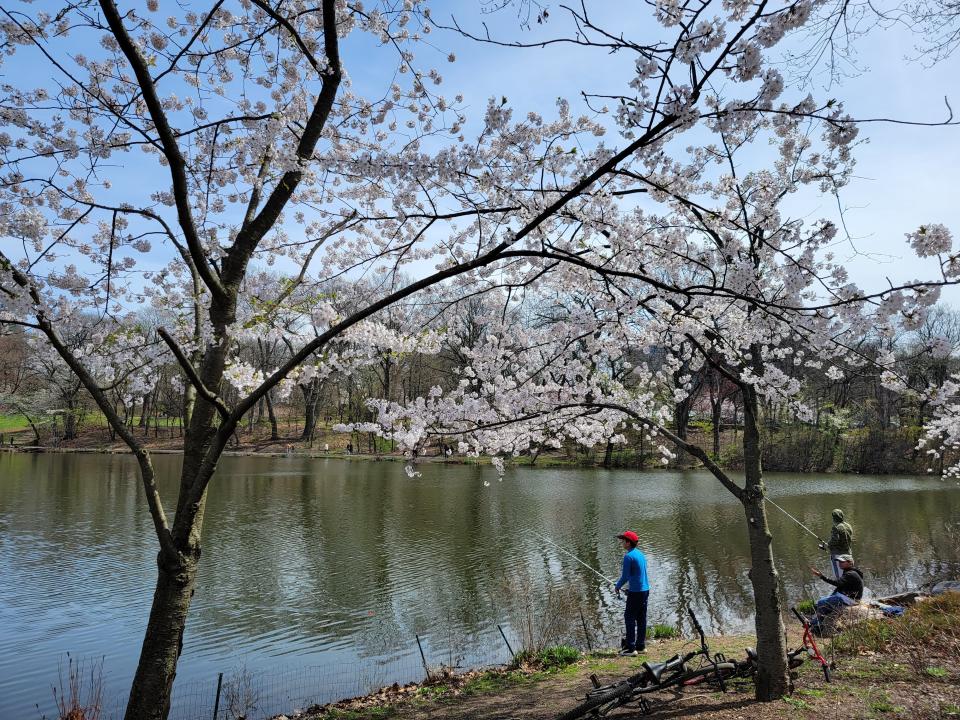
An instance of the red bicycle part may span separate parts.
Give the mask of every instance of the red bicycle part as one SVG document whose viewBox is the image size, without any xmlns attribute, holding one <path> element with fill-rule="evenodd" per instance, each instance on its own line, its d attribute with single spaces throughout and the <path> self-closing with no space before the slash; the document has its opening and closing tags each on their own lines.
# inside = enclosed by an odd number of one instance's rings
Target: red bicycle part
<svg viewBox="0 0 960 720">
<path fill-rule="evenodd" d="M 802 640 L 803 646 L 820 664 L 822 668 L 826 682 L 832 682 L 830 671 L 830 664 L 821 653 L 812 634 L 809 620 L 798 611 L 795 607 L 790 608 L 803 625 L 804 631 Z"/>
</svg>

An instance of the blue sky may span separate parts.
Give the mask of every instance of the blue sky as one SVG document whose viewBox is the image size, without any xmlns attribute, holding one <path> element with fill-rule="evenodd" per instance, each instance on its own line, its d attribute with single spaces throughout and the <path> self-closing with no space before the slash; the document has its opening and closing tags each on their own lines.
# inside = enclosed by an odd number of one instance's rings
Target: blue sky
<svg viewBox="0 0 960 720">
<path fill-rule="evenodd" d="M 956 183 L 960 170 L 960 127 L 915 127 L 885 123 L 872 123 L 862 126 L 860 138 L 869 140 L 857 149 L 856 178 L 842 194 L 846 224 L 856 246 L 837 246 L 837 257 L 848 257 L 852 279 L 865 288 L 884 287 L 888 276 L 893 281 L 927 277 L 936 272 L 936 263 L 915 258 L 907 246 L 903 235 L 923 223 L 942 222 L 960 237 L 960 193 Z M 506 95 L 517 112 L 532 109 L 549 116 L 556 98 L 562 95 L 576 105 L 581 90 L 622 89 L 630 60 L 625 56 L 619 61 L 597 50 L 585 50 L 568 45 L 518 50 L 468 42 L 449 33 L 436 33 L 432 39 L 440 48 L 451 47 L 457 54 L 458 62 L 441 68 L 448 88 L 462 89 L 472 112 L 481 112 L 488 97 Z M 929 67 L 915 60 L 917 37 L 903 28 L 876 28 L 856 43 L 859 73 L 830 86 L 824 75 L 806 89 L 818 99 L 839 98 L 854 117 L 936 122 L 946 119 L 945 94 L 960 116 L 960 55 Z M 449 2 L 462 26 L 481 30 L 480 22 L 486 20 L 492 31 L 531 42 L 560 33 L 569 27 L 558 5 L 550 4 L 551 18 L 546 26 L 533 25 L 529 31 L 518 30 L 515 16 L 506 11 L 494 16 L 481 16 L 473 3 Z M 598 19 L 628 36 L 647 38 L 658 32 L 646 3 L 587 3 Z M 806 218 L 839 217 L 835 198 L 812 192 L 798 194 L 789 205 L 792 215 Z M 960 288 L 944 291 L 944 300 L 960 307 Z M 787 40 L 782 50 L 796 49 L 798 42 Z M 624 5 L 637 9 L 623 13 Z M 446 16 L 435 10 L 438 21 Z"/>
<path fill-rule="evenodd" d="M 960 167 L 960 127 L 928 128 L 874 122 L 863 127 L 860 137 L 870 140 L 858 148 L 856 178 L 842 195 L 846 225 L 856 242 L 836 248 L 837 256 L 849 257 L 852 279 L 867 289 L 884 287 L 888 276 L 894 283 L 933 275 L 936 264 L 912 257 L 903 235 L 925 222 L 941 222 L 960 235 L 960 205 L 955 181 Z M 506 96 L 518 117 L 531 110 L 552 117 L 557 97 L 563 96 L 580 110 L 580 91 L 622 93 L 633 65 L 630 56 L 609 56 L 606 51 L 560 44 L 541 49 L 510 49 L 469 41 L 454 33 L 439 30 L 428 37 L 435 49 L 422 48 L 416 64 L 437 67 L 445 78 L 441 91 L 449 97 L 462 92 L 471 126 L 475 128 L 489 97 Z M 854 116 L 864 118 L 882 117 L 921 121 L 940 121 L 947 115 L 943 96 L 957 93 L 950 101 L 960 112 L 960 55 L 930 67 L 914 60 L 916 38 L 900 27 L 893 29 L 877 28 L 857 43 L 861 73 L 829 88 L 817 84 L 808 89 L 818 98 L 840 97 Z M 484 21 L 497 36 L 531 42 L 566 33 L 571 28 L 559 6 L 550 4 L 551 20 L 545 25 L 522 29 L 511 9 L 484 15 L 479 0 L 448 0 L 433 3 L 434 17 L 442 23 L 453 13 L 463 25 L 481 34 Z M 375 49 L 368 36 L 352 36 L 343 47 L 344 62 L 359 91 L 382 95 L 393 78 L 383 71 L 395 62 L 392 50 Z M 599 23 L 643 40 L 662 33 L 646 3 L 597 1 L 588 4 Z M 123 195 L 128 178 L 134 188 L 167 184 L 166 174 L 153 158 L 136 151 L 113 158 L 126 167 L 116 170 L 114 194 Z M 839 219 L 835 198 L 809 190 L 792 197 L 789 207 L 792 215 L 813 220 L 824 216 Z M 36 67 L 29 52 L 22 52 L 4 64 L 6 77 Z M 169 255 L 156 249 L 150 258 L 139 263 L 141 268 L 159 267 Z M 948 290 L 943 297 L 960 307 L 960 290 Z M 162 0 L 160 13 L 179 12 L 171 0 Z M 447 63 L 446 55 L 454 51 L 458 62 Z M 80 42 L 78 37 L 69 50 L 76 52 Z M 605 142 L 616 143 L 617 139 L 609 135 Z"/>
</svg>

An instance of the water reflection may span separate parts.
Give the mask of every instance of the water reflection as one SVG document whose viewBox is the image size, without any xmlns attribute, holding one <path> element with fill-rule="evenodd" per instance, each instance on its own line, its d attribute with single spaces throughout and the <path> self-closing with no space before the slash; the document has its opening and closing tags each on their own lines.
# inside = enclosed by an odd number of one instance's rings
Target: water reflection
<svg viewBox="0 0 960 720">
<path fill-rule="evenodd" d="M 608 576 L 616 576 L 620 554 L 614 535 L 628 526 L 638 531 L 650 562 L 652 619 L 677 624 L 692 606 L 716 632 L 748 629 L 753 616 L 747 569 L 748 547 L 741 507 L 708 474 L 578 470 L 511 470 L 501 483 L 489 467 L 425 465 L 420 478 L 409 480 L 399 464 L 304 459 L 225 458 L 209 495 L 201 576 L 186 637 L 180 677 L 210 677 L 242 660 L 253 672 L 281 662 L 331 666 L 364 658 L 388 658 L 410 653 L 415 633 L 421 635 L 432 655 L 463 654 L 509 616 L 510 593 L 525 592 L 536 598 L 551 579 L 573 582 L 615 629 L 618 608 L 595 576 L 537 536 L 541 532 Z M 0 456 L 0 674 L 0 717 L 24 717 L 48 697 L 58 660 L 65 651 L 104 658 L 109 692 L 123 693 L 132 672 L 153 588 L 155 545 L 133 462 L 125 456 L 4 454 Z M 899 590 L 936 576 L 958 575 L 958 488 L 933 479 L 774 475 L 767 478 L 771 493 L 785 509 L 822 535 L 829 533 L 830 509 L 842 506 L 858 531 L 854 551 L 875 593 Z M 827 566 L 813 539 L 774 509 L 771 524 L 785 591 L 792 600 L 821 593 L 806 569 L 812 562 Z M 179 457 L 155 457 L 165 501 L 172 505 Z"/>
</svg>

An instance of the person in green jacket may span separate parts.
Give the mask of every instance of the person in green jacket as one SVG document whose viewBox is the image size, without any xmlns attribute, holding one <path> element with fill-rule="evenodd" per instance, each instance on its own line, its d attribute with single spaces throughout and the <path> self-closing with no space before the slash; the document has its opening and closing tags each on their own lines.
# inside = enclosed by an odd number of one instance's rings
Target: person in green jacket
<svg viewBox="0 0 960 720">
<path fill-rule="evenodd" d="M 852 554 L 853 527 L 844 520 L 844 512 L 840 509 L 833 509 L 832 514 L 833 524 L 830 537 L 827 546 L 831 556 L 831 562 L 836 579 L 842 578 L 843 571 L 840 567 L 839 556 Z"/>
</svg>

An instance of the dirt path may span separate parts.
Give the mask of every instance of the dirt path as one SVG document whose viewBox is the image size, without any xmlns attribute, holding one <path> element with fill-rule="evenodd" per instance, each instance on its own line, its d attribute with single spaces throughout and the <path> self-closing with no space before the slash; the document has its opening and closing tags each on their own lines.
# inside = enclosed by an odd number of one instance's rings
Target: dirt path
<svg viewBox="0 0 960 720">
<path fill-rule="evenodd" d="M 702 718 L 706 720 L 847 720 L 859 718 L 937 720 L 960 717 L 960 659 L 951 648 L 929 648 L 929 668 L 915 668 L 896 655 L 870 654 L 839 658 L 832 683 L 826 683 L 819 665 L 809 660 L 798 670 L 794 695 L 772 703 L 755 702 L 753 683 L 746 679 L 729 683 L 725 692 L 705 686 L 646 696 L 653 712 L 648 717 L 635 708 L 623 708 L 607 716 L 614 720 L 632 720 L 642 718 Z M 416 689 L 400 702 L 366 706 L 343 707 L 313 716 L 318 720 L 359 720 L 388 718 L 399 720 L 552 720 L 579 703 L 590 684 L 590 674 L 596 674 L 601 682 L 611 682 L 637 672 L 644 658 L 593 656 L 563 669 L 526 675 L 506 672 L 477 675 L 459 686 L 438 685 Z M 711 648 L 732 657 L 740 657 L 751 638 L 711 638 Z M 652 660 L 663 659 L 684 648 L 682 642 L 674 641 L 652 646 L 648 655 Z"/>
<path fill-rule="evenodd" d="M 741 681 L 729 685 L 725 693 L 707 688 L 649 695 L 652 714 L 647 716 L 635 708 L 625 708 L 607 716 L 617 720 L 632 720 L 642 718 L 702 718 L 706 720 L 758 720 L 884 718 L 900 718 L 914 720 L 943 720 L 960 717 L 960 674 L 955 666 L 947 676 L 919 678 L 907 666 L 867 657 L 841 662 L 833 682 L 827 685 L 818 667 L 808 662 L 801 669 L 794 694 L 784 700 L 771 703 L 759 703 L 754 700 L 752 683 Z M 388 716 L 404 720 L 552 720 L 578 703 L 589 684 L 590 665 L 595 661 L 588 661 L 571 672 L 563 672 L 550 678 L 481 695 L 436 700 L 426 704 L 405 706 Z M 600 674 L 601 682 L 621 678 L 631 669 L 625 663 L 622 670 Z"/>
</svg>

